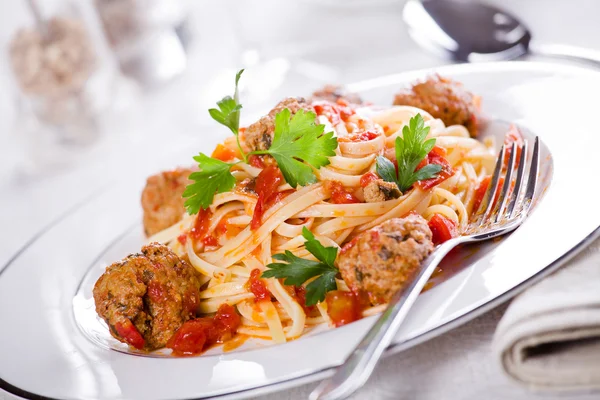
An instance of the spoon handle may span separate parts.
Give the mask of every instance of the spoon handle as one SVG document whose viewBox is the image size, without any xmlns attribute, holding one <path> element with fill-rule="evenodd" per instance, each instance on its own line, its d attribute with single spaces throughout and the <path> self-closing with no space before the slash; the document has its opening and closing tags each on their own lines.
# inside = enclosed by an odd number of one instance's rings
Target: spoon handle
<svg viewBox="0 0 600 400">
<path fill-rule="evenodd" d="M 343 399 L 355 392 L 358 388 L 362 387 L 371 374 L 383 352 L 390 344 L 409 311 L 431 275 L 448 252 L 457 245 L 459 241 L 454 239 L 444 243 L 424 261 L 422 267 L 411 283 L 396 293 L 385 310 L 359 344 L 345 361 L 336 371 L 332 377 L 322 382 L 310 395 L 310 400 L 324 400 Z"/>
<path fill-rule="evenodd" d="M 551 44 L 535 43 L 532 41 L 529 47 L 529 53 L 532 55 L 545 57 L 560 58 L 573 61 L 585 63 L 594 67 L 600 68 L 600 52 L 595 50 L 574 46 L 558 44 Z"/>
</svg>

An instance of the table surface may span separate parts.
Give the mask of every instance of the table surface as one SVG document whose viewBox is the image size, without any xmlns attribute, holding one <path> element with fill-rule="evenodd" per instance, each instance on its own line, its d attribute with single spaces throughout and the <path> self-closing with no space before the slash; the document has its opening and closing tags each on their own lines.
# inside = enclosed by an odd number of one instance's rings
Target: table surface
<svg viewBox="0 0 600 400">
<path fill-rule="evenodd" d="M 260 54 L 260 63 L 248 72 L 248 79 L 261 85 L 248 86 L 246 94 L 255 106 L 248 108 L 247 115 L 255 115 L 286 95 L 303 95 L 326 82 L 346 83 L 404 70 L 439 66 L 446 62 L 421 51 L 409 38 L 401 21 L 402 1 L 374 1 L 371 6 L 343 6 L 341 1 L 314 1 L 278 2 L 274 0 L 254 0 L 236 3 L 232 0 L 224 2 L 193 2 L 190 17 L 194 40 L 189 47 L 189 65 L 185 74 L 170 84 L 158 89 L 141 92 L 125 83 L 121 84 L 123 101 L 103 124 L 104 135 L 92 145 L 76 149 L 77 154 L 61 165 L 31 155 L 40 149 L 19 135 L 14 88 L 5 52 L 0 53 L 0 87 L 9 90 L 0 90 L 0 201 L 2 236 L 0 243 L 0 266 L 5 265 L 20 247 L 74 204 L 128 174 L 147 174 L 169 166 L 169 155 L 199 145 L 199 133 L 213 126 L 204 111 L 218 98 L 230 90 L 232 71 L 241 62 L 251 65 Z M 453 331 L 382 361 L 367 385 L 352 399 L 542 399 L 550 396 L 532 392 L 505 378 L 489 346 L 495 327 L 505 309 L 503 305 Z M 600 27 L 592 16 L 600 14 L 600 2 L 592 0 L 496 0 L 491 2 L 505 7 L 526 21 L 538 42 L 576 45 L 600 50 Z M 15 2 L 0 2 L 0 46 L 5 49 L 10 36 L 18 26 L 29 23 L 25 10 Z M 306 399 L 314 383 L 280 393 L 263 396 L 261 400 Z M 599 394 L 582 394 L 559 397 L 580 400 L 597 399 Z M 162 146 L 167 135 L 171 140 L 167 150 Z M 0 400 L 15 398 L 0 391 Z M 43 3 L 49 9 L 56 1 Z M 240 60 L 241 49 L 246 49 L 244 58 Z"/>
</svg>

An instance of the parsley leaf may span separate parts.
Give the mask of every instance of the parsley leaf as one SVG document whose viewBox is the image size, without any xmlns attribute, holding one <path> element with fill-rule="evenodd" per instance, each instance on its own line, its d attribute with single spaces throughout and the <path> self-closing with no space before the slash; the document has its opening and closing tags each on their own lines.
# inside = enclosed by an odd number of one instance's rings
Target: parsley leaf
<svg viewBox="0 0 600 400">
<path fill-rule="evenodd" d="M 409 189 L 415 182 L 436 177 L 442 168 L 439 164 L 429 164 L 416 171 L 415 170 L 421 161 L 425 158 L 435 145 L 436 139 L 425 140 L 430 128 L 424 126 L 424 121 L 420 114 L 410 119 L 409 124 L 404 126 L 402 133 L 402 137 L 397 137 L 395 143 L 396 158 L 398 165 L 397 174 L 394 164 L 384 157 L 380 156 L 377 157 L 376 170 L 383 180 L 396 183 L 400 191 L 404 192 Z"/>
<path fill-rule="evenodd" d="M 299 185 L 303 186 L 317 182 L 316 178 L 311 167 L 317 169 L 330 163 L 328 157 L 335 155 L 335 150 L 338 146 L 337 139 L 333 136 L 333 132 L 323 134 L 325 126 L 315 124 L 316 115 L 312 112 L 306 112 L 300 109 L 295 115 L 291 116 L 290 110 L 286 108 L 279 112 L 275 117 L 275 128 L 273 140 L 271 146 L 268 150 L 252 152 L 255 154 L 268 154 L 274 157 L 287 183 L 295 188 Z"/>
<path fill-rule="evenodd" d="M 284 254 L 276 254 L 272 257 L 279 261 L 283 261 L 286 263 L 272 263 L 267 265 L 268 270 L 264 271 L 262 275 L 263 279 L 272 277 L 282 279 L 285 285 L 291 285 L 300 286 L 310 279 L 316 277 L 315 279 L 306 286 L 306 305 L 310 306 L 322 301 L 325 299 L 325 294 L 329 291 L 337 289 L 335 278 L 339 272 L 334 263 L 337 256 L 337 248 L 323 246 L 305 226 L 302 232 L 303 237 L 306 239 L 305 245 L 307 250 L 316 257 L 318 261 L 307 260 L 296 256 L 287 249 Z"/>
<path fill-rule="evenodd" d="M 239 150 L 242 155 L 245 162 L 247 161 L 246 155 L 243 151 L 239 139 L 239 129 L 240 111 L 243 106 L 239 103 L 238 84 L 244 69 L 242 69 L 236 74 L 235 81 L 235 89 L 233 98 L 230 96 L 225 96 L 224 98 L 217 102 L 218 109 L 214 108 L 209 109 L 210 116 L 216 121 L 229 128 L 236 137 Z"/>
<path fill-rule="evenodd" d="M 195 182 L 188 185 L 183 193 L 183 197 L 187 199 L 184 204 L 188 213 L 192 215 L 198 213 L 200 208 L 207 209 L 212 203 L 215 193 L 220 193 L 228 191 L 234 187 L 236 180 L 230 171 L 232 164 L 226 163 L 217 159 L 211 158 L 201 153 L 193 159 L 198 162 L 199 171 L 191 173 L 189 178 Z"/>
</svg>

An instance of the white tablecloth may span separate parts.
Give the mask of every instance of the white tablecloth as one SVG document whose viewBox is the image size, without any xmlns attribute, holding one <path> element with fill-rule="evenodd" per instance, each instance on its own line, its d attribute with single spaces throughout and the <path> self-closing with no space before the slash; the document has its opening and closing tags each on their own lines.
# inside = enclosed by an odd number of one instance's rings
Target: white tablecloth
<svg viewBox="0 0 600 400">
<path fill-rule="evenodd" d="M 255 46 L 280 70 L 286 71 L 280 84 L 254 91 L 255 108 L 265 108 L 277 98 L 292 94 L 305 95 L 308 87 L 326 81 L 348 82 L 407 69 L 436 66 L 444 63 L 421 51 L 408 38 L 400 18 L 401 2 L 381 2 L 369 9 L 320 5 L 312 1 L 281 2 L 253 0 L 248 12 L 232 9 L 233 2 L 194 2 L 194 27 L 199 39 L 193 46 L 188 73 L 169 87 L 144 95 L 136 109 L 125 112 L 122 120 L 115 120 L 108 135 L 66 169 L 31 168 L 13 129 L 15 108 L 11 90 L 0 90 L 0 203 L 1 217 L 0 266 L 4 265 L 22 244 L 72 205 L 94 192 L 97 188 L 119 179 L 123 171 L 148 173 L 167 166 L 168 153 L 186 148 L 195 149 L 203 131 L 215 127 L 207 119 L 204 110 L 223 93 L 222 87 L 231 87 L 231 73 L 224 77 L 216 73 L 225 66 L 233 69 L 240 48 L 235 38 L 244 37 L 246 48 Z M 506 307 L 502 306 L 457 329 L 383 361 L 365 388 L 354 399 L 537 399 L 548 397 L 532 393 L 505 378 L 491 353 L 490 344 L 495 327 Z M 600 13 L 600 2 L 592 0 L 495 0 L 523 18 L 540 41 L 557 42 L 600 49 L 600 26 L 595 19 Z M 10 32 L 25 21 L 23 4 L 15 2 L 0 2 L 0 48 L 5 48 Z M 261 398 L 267 400 L 305 399 L 314 384 Z M 5 53 L 0 53 L 0 88 L 10 88 Z M 322 46 L 340 39 L 348 34 L 351 47 L 340 45 L 340 52 Z M 179 139 L 164 152 L 164 132 Z M 581 400 L 600 398 L 599 393 L 562 397 Z M 224 34 L 221 30 L 239 24 L 237 33 Z M 15 398 L 0 391 L 0 400 Z M 240 15 L 248 16 L 242 24 L 235 21 Z M 372 32 L 377 32 L 378 41 L 372 42 Z M 148 157 L 159 149 L 161 155 Z"/>
</svg>

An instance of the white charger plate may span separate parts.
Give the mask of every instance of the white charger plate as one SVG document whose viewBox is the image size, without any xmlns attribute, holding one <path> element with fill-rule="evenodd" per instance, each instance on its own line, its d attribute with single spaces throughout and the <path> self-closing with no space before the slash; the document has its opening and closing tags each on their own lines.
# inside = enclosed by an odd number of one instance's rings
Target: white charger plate
<svg viewBox="0 0 600 400">
<path fill-rule="evenodd" d="M 95 398 L 110 399 L 166 399 L 237 398 L 262 394 L 322 378 L 343 361 L 374 321 L 371 317 L 337 329 L 322 328 L 290 343 L 275 345 L 259 340 L 251 340 L 235 351 L 223 353 L 218 347 L 197 358 L 138 357 L 110 337 L 94 313 L 90 287 L 107 265 L 140 248 L 144 240 L 141 230 L 139 196 L 144 180 L 141 176 L 136 182 L 125 182 L 79 205 L 34 238 L 0 272 L 0 388 L 22 397 L 32 399 Z M 489 117 L 513 122 L 542 138 L 541 186 L 535 210 L 522 227 L 502 241 L 487 244 L 475 252 L 465 251 L 446 261 L 446 266 L 458 273 L 420 296 L 387 354 L 400 351 L 466 322 L 516 293 L 558 267 L 597 236 L 600 223 L 600 209 L 589 203 L 598 199 L 599 187 L 593 184 L 600 138 L 592 121 L 598 108 L 594 100 L 600 89 L 600 74 L 586 69 L 552 64 L 512 62 L 453 66 L 388 76 L 351 85 L 351 89 L 360 92 L 364 98 L 377 104 L 390 104 L 397 89 L 432 72 L 455 78 L 483 98 L 483 109 Z M 220 138 L 215 136 L 197 150 L 210 151 Z M 182 154 L 177 160 L 183 164 L 193 154 Z M 500 138 L 504 131 L 485 131 Z"/>
</svg>

